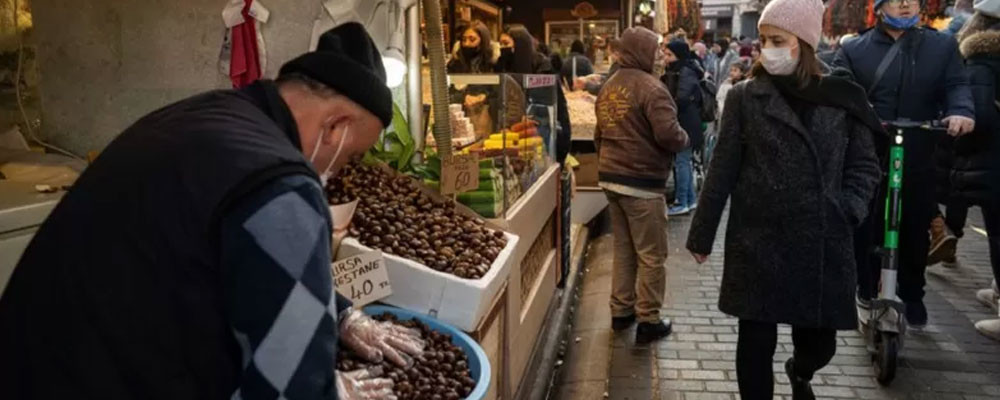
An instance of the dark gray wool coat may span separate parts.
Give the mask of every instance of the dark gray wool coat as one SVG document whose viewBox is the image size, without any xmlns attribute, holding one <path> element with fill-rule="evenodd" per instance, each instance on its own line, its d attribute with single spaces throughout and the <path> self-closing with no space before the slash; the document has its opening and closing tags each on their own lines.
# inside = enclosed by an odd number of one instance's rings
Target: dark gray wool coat
<svg viewBox="0 0 1000 400">
<path fill-rule="evenodd" d="M 841 108 L 818 106 L 811 118 L 811 126 L 805 127 L 768 77 L 760 77 L 738 84 L 727 96 L 718 142 L 689 234 L 687 249 L 700 254 L 710 254 L 727 199 L 731 204 L 726 235 L 724 269 L 719 305 L 720 311 L 743 319 L 817 328 L 857 329 L 855 305 L 856 267 L 853 254 L 852 231 L 867 215 L 868 206 L 881 176 L 870 129 Z"/>
</svg>

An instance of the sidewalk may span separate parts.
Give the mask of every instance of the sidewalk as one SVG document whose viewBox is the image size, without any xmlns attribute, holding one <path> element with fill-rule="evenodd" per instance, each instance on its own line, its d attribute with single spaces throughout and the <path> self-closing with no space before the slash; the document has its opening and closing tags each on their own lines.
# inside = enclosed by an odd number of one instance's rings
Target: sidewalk
<svg viewBox="0 0 1000 400">
<path fill-rule="evenodd" d="M 716 308 L 722 271 L 723 226 L 716 244 L 714 254 L 705 265 L 698 266 L 683 248 L 690 217 L 671 219 L 668 230 L 672 250 L 668 262 L 668 293 L 663 312 L 674 320 L 674 333 L 666 340 L 647 346 L 634 346 L 634 328 L 620 334 L 611 333 L 608 300 L 610 292 L 612 247 L 610 235 L 603 235 L 592 241 L 587 258 L 587 267 L 566 356 L 550 398 L 572 400 L 595 399 L 730 400 L 739 398 L 734 364 L 737 336 L 737 320 L 720 313 Z M 990 311 L 975 300 L 975 290 L 987 287 L 992 279 L 985 236 L 969 228 L 959 247 L 960 268 L 949 270 L 936 266 L 928 268 L 928 294 L 926 300 L 930 315 L 930 325 L 921 332 L 909 332 L 896 380 L 889 388 L 882 388 L 875 380 L 864 338 L 856 331 L 838 332 L 838 353 L 830 365 L 819 372 L 812 383 L 818 398 L 973 400 L 1000 399 L 1000 344 L 983 337 L 974 330 L 973 321 L 990 317 Z M 775 356 L 776 398 L 791 399 L 782 363 L 791 356 L 792 347 L 789 327 L 780 327 L 778 351 Z M 981 215 L 977 208 L 970 212 L 970 226 L 982 228 Z"/>
</svg>

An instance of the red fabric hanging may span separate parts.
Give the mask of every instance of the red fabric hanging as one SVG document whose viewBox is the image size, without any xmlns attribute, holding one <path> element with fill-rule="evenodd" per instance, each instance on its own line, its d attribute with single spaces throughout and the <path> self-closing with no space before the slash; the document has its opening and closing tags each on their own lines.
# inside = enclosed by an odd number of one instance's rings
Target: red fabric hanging
<svg viewBox="0 0 1000 400">
<path fill-rule="evenodd" d="M 234 88 L 242 88 L 261 78 L 261 70 L 259 60 L 259 52 L 257 44 L 256 20 L 248 14 L 254 0 L 246 0 L 242 13 L 244 22 L 231 28 L 231 48 L 230 77 Z"/>
</svg>

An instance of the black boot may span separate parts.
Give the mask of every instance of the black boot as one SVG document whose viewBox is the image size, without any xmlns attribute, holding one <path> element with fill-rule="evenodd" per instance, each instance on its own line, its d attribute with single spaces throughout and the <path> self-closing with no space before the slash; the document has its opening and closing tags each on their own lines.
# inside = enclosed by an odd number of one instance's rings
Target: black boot
<svg viewBox="0 0 1000 400">
<path fill-rule="evenodd" d="M 633 314 L 628 316 L 622 317 L 612 317 L 612 325 L 613 331 L 620 331 L 625 330 L 632 326 L 635 322 L 637 317 Z"/>
<path fill-rule="evenodd" d="M 924 329 L 928 323 L 928 312 L 922 300 L 918 301 L 910 302 L 905 302 L 906 307 L 905 314 L 908 324 L 911 328 L 918 329 Z"/>
<path fill-rule="evenodd" d="M 794 358 L 789 358 L 785 364 L 785 372 L 789 379 L 792 389 L 793 397 L 792 395 L 793 400 L 814 400 L 816 399 L 812 389 L 810 381 L 797 377 L 794 371 Z"/>
<path fill-rule="evenodd" d="M 667 336 L 671 333 L 672 327 L 671 322 L 669 318 L 665 318 L 658 322 L 649 323 L 645 322 L 640 322 L 637 327 L 635 343 L 638 344 L 646 344 L 658 340 Z"/>
</svg>

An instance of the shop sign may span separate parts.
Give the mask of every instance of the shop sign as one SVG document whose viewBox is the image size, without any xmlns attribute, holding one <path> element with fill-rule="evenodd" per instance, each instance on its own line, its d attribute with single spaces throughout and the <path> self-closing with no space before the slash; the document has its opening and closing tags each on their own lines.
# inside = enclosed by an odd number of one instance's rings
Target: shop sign
<svg viewBox="0 0 1000 400">
<path fill-rule="evenodd" d="M 583 18 L 583 19 L 596 17 L 598 15 L 598 11 L 596 9 L 591 3 L 587 2 L 581 2 L 576 5 L 571 12 L 571 15 L 578 18 Z"/>
<path fill-rule="evenodd" d="M 459 154 L 442 160 L 442 169 L 440 190 L 442 195 L 449 195 L 467 192 L 479 188 L 479 161 L 477 155 L 473 154 Z"/>
<path fill-rule="evenodd" d="M 384 261 L 383 254 L 379 251 L 372 251 L 343 259 L 333 263 L 332 268 L 335 286 L 338 293 L 350 299 L 356 308 L 392 295 L 392 291 Z"/>
<path fill-rule="evenodd" d="M 551 75 L 548 74 L 544 75 L 524 75 L 524 83 L 525 89 L 529 89 L 543 87 L 548 87 L 555 86 L 557 82 L 556 75 Z"/>
</svg>

